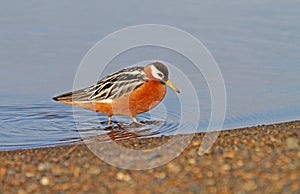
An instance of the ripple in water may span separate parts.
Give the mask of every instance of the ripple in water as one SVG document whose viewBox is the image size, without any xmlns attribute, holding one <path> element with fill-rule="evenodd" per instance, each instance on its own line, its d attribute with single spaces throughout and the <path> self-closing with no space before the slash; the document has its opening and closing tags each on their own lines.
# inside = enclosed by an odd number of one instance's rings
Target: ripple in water
<svg viewBox="0 0 300 194">
<path fill-rule="evenodd" d="M 75 124 L 73 114 L 73 110 L 71 106 L 52 104 L 47 105 L 41 104 L 35 105 L 0 106 L 0 150 L 11 150 L 33 148 L 71 144 L 86 142 L 104 142 L 135 138 L 142 138 L 176 134 L 179 126 L 180 116 L 175 110 L 168 110 L 168 113 L 160 108 L 152 110 L 148 113 L 139 115 L 137 118 L 143 125 L 135 125 L 129 117 L 113 117 L 113 122 L 112 126 L 107 126 L 107 116 L 80 109 L 73 109 L 77 119 L 79 118 L 80 122 Z M 190 125 L 186 123 L 179 127 L 189 129 Z"/>
<path fill-rule="evenodd" d="M 153 137 L 165 135 L 176 135 L 179 125 L 181 130 L 184 129 L 188 130 L 191 125 L 187 123 L 180 125 L 180 114 L 176 113 L 176 111 L 168 110 L 168 114 L 163 110 L 155 109 L 147 113 L 138 115 L 137 119 L 142 123 L 142 125 L 134 124 L 130 118 L 117 116 L 113 117 L 113 121 L 111 126 L 107 125 L 107 115 L 99 115 L 95 116 L 92 112 L 91 115 L 83 114 L 81 109 L 80 111 L 75 113 L 77 122 L 77 131 L 81 136 L 83 140 L 87 143 L 96 142 L 106 142 L 111 140 L 115 141 L 127 139 Z"/>
</svg>

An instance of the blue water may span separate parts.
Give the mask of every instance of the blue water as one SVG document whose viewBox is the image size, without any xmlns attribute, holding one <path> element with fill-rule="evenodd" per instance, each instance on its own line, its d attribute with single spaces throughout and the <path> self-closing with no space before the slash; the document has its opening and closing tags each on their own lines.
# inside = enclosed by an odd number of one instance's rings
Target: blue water
<svg viewBox="0 0 300 194">
<path fill-rule="evenodd" d="M 57 104 L 36 104 L 34 105 L 26 105 L 0 106 L 1 130 L 1 137 L 0 150 L 9 150 L 39 147 L 62 145 L 87 142 L 96 140 L 101 142 L 105 141 L 118 140 L 132 138 L 141 138 L 159 136 L 166 134 L 174 134 L 178 125 L 179 114 L 170 114 L 164 119 L 159 118 L 164 112 L 159 108 L 136 118 L 144 125 L 139 125 L 133 124 L 131 120 L 125 117 L 114 117 L 111 127 L 107 123 L 107 116 L 90 112 L 80 109 L 72 109 L 71 107 Z M 189 130 L 189 123 L 181 126 Z M 75 123 L 73 115 L 76 114 L 78 121 Z"/>
<path fill-rule="evenodd" d="M 227 111 L 223 129 L 233 128 L 300 119 L 300 11 L 300 4 L 296 1 L 261 1 L 257 0 L 249 2 L 241 1 L 222 2 L 216 1 L 203 2 L 195 1 L 188 2 L 176 1 L 169 2 L 153 1 L 149 2 L 133 1 L 120 3 L 93 1 L 88 3 L 80 1 L 60 1 L 38 2 L 29 0 L 16 3 L 12 1 L 2 2 L 0 10 L 0 150 L 6 150 L 59 145 L 80 142 L 83 137 L 90 137 L 96 133 L 100 135 L 109 133 L 101 123 L 106 120 L 104 115 L 98 115 L 100 122 L 87 119 L 86 126 L 78 129 L 74 123 L 72 108 L 51 101 L 53 95 L 72 90 L 75 75 L 80 62 L 86 53 L 95 43 L 108 34 L 124 27 L 147 23 L 156 23 L 174 26 L 186 31 L 201 40 L 216 59 L 224 79 L 227 97 Z M 130 52 L 113 61 L 111 67 L 106 70 L 104 74 L 117 70 L 120 64 L 124 66 L 133 64 L 138 61 L 154 58 L 185 65 L 190 62 L 174 53 L 157 48 L 144 48 L 140 50 Z M 210 94 L 204 79 L 194 74 L 192 68 L 188 76 L 198 84 L 195 88 L 199 96 L 201 112 L 198 131 L 204 130 L 208 123 L 210 114 Z M 159 129 L 155 129 L 156 123 L 150 123 L 153 128 L 140 129 L 143 133 L 138 136 L 168 135 L 175 133 L 172 129 L 178 116 L 177 102 L 173 100 L 175 95 L 170 91 L 164 102 L 167 107 L 175 107 L 169 122 Z M 141 120 L 149 120 L 148 114 L 139 116 Z M 158 111 L 152 114 L 159 118 L 160 112 Z M 173 78 L 173 82 L 178 85 L 176 78 Z"/>
</svg>

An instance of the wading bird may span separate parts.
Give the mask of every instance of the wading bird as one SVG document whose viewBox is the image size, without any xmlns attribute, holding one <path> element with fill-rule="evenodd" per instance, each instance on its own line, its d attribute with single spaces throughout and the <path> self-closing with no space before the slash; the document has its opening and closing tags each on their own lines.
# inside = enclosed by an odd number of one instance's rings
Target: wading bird
<svg viewBox="0 0 300 194">
<path fill-rule="evenodd" d="M 112 115 L 119 115 L 128 116 L 132 118 L 134 122 L 140 124 L 136 119 L 136 115 L 142 113 L 146 112 L 158 105 L 163 99 L 166 93 L 166 85 L 173 89 L 175 91 L 179 93 L 179 90 L 170 82 L 168 69 L 165 65 L 159 62 L 155 62 L 143 67 L 139 66 L 126 68 L 105 77 L 92 86 L 82 89 L 62 94 L 52 98 L 56 101 L 71 105 L 76 106 L 108 115 L 108 123 L 111 124 Z"/>
</svg>

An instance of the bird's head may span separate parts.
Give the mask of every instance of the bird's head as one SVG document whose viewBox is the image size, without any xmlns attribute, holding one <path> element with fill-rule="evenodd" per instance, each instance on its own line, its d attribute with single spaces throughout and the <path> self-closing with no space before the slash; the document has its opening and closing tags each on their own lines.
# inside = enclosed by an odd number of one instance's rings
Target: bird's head
<svg viewBox="0 0 300 194">
<path fill-rule="evenodd" d="M 159 62 L 155 62 L 150 64 L 145 67 L 145 71 L 147 75 L 147 77 L 151 80 L 155 80 L 167 85 L 171 88 L 178 93 L 180 93 L 180 92 L 170 81 L 168 77 L 169 77 L 169 73 L 167 67 L 163 64 Z"/>
</svg>

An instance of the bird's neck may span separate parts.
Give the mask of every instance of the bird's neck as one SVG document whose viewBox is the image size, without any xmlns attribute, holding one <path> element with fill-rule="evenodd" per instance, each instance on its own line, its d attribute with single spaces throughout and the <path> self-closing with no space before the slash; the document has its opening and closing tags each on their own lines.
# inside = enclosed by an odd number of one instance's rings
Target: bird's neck
<svg viewBox="0 0 300 194">
<path fill-rule="evenodd" d="M 146 66 L 144 69 L 145 72 L 149 80 L 154 81 L 159 81 L 157 79 L 153 77 L 151 67 L 150 66 Z"/>
</svg>

